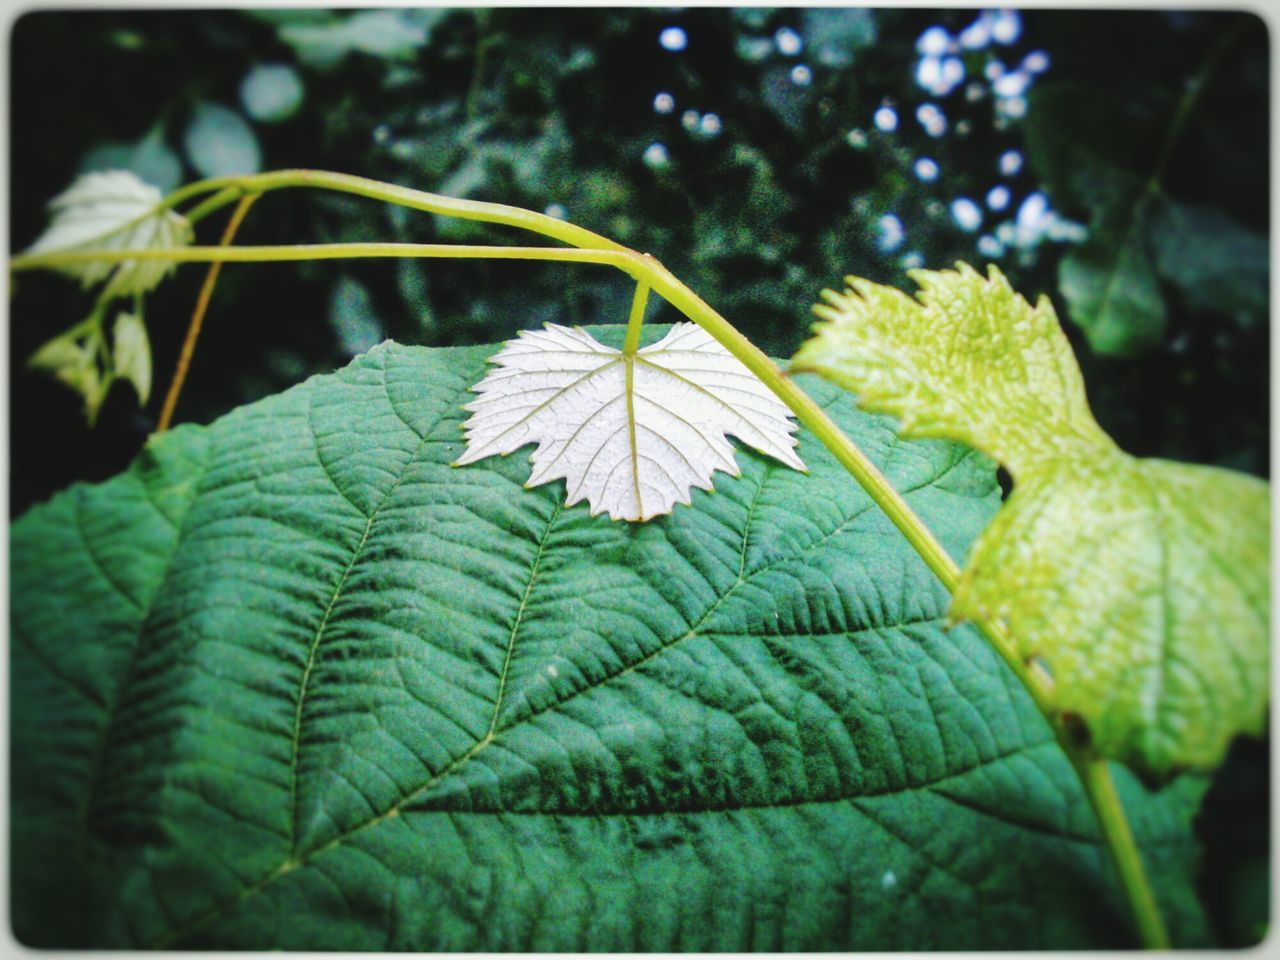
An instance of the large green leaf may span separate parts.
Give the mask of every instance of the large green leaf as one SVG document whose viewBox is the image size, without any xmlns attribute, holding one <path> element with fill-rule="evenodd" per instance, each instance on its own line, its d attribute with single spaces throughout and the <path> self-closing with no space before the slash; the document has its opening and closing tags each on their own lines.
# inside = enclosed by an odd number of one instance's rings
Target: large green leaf
<svg viewBox="0 0 1280 960">
<path fill-rule="evenodd" d="M 826 320 L 796 356 L 795 369 L 818 371 L 857 393 L 867 409 L 900 416 L 906 435 L 956 439 L 996 457 L 1013 475 L 1015 492 L 968 556 L 951 612 L 958 618 L 1006 624 L 1022 656 L 1041 659 L 1053 673 L 1056 707 L 1083 719 L 1096 749 L 1157 777 L 1188 766 L 1212 768 L 1220 762 L 1231 738 L 1241 732 L 1260 733 L 1265 726 L 1269 691 L 1269 491 L 1260 479 L 1223 469 L 1127 456 L 1103 433 L 1089 410 L 1079 368 L 1046 296 L 1033 306 L 1015 293 L 994 265 L 985 278 L 963 263 L 957 271 L 912 271 L 922 290 L 915 300 L 900 291 L 853 278 L 844 294 L 827 291 L 816 312 Z"/>
<path fill-rule="evenodd" d="M 13 928 L 27 944 L 238 948 L 666 950 L 1100 946 L 1133 944 L 1125 906 L 1083 795 L 1043 721 L 1003 665 L 968 627 L 942 630 L 947 596 L 885 518 L 809 433 L 799 434 L 809 477 L 739 448 L 741 474 L 647 525 L 620 524 L 564 504 L 559 484 L 527 490 L 524 454 L 451 469 L 463 446 L 463 409 L 493 347 L 430 350 L 383 345 L 338 372 L 234 412 L 206 428 L 187 427 L 152 440 L 131 471 L 100 486 L 77 486 L 23 516 L 11 530 Z M 888 420 L 860 413 L 842 391 L 813 379 L 813 391 L 958 555 L 990 517 L 1000 500 L 989 460 L 948 442 L 897 440 Z M 1190 889 L 1196 856 L 1188 826 L 1204 782 L 1188 777 L 1155 794 L 1118 769 L 1119 785 L 1177 941 L 1204 943 L 1204 921 Z M 622 328 L 596 328 L 595 335 L 617 347 Z"/>
</svg>

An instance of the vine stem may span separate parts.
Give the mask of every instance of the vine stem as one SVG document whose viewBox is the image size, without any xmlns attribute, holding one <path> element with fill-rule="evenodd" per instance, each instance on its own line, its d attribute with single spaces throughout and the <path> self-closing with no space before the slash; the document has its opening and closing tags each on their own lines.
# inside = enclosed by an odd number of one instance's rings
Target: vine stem
<svg viewBox="0 0 1280 960">
<path fill-rule="evenodd" d="M 1080 751 L 1066 751 L 1081 781 L 1099 824 L 1130 904 L 1143 944 L 1149 949 L 1170 949 L 1170 941 L 1143 867 L 1139 853 L 1106 760 Z"/>
<path fill-rule="evenodd" d="M 878 505 L 952 595 L 962 579 L 958 566 L 890 482 L 808 394 L 733 326 L 650 255 L 639 253 L 573 224 L 527 210 L 499 204 L 453 199 L 350 175 L 308 170 L 286 170 L 250 176 L 215 178 L 192 184 L 167 196 L 158 210 L 211 193 L 189 213 L 193 221 L 246 194 L 291 187 L 314 187 L 355 194 L 437 214 L 521 228 L 571 245 L 567 248 L 385 243 L 354 243 L 245 247 L 218 246 L 132 251 L 70 252 L 19 255 L 9 262 L 12 270 L 63 266 L 93 261 L 164 260 L 175 262 L 272 262 L 352 258 L 402 257 L 535 260 L 600 264 L 616 267 L 637 282 L 626 342 L 635 349 L 649 291 L 656 293 L 704 329 L 765 384 L 835 457 Z M 994 622 L 975 623 L 1022 684 L 1050 726 L 1078 776 L 1097 819 L 1145 947 L 1167 949 L 1168 938 L 1107 763 L 1073 735 L 1056 705 L 1052 681 L 1042 670 L 1022 658 L 1002 624 Z"/>
<path fill-rule="evenodd" d="M 155 432 L 160 434 L 169 428 L 177 402 L 182 390 L 222 264 L 219 260 L 210 264 L 197 299 L 170 385 L 160 412 Z M 220 241 L 220 246 L 227 247 L 231 244 L 245 216 L 258 195 L 248 194 L 242 197 L 227 224 Z"/>
<path fill-rule="evenodd" d="M 634 295 L 622 352 L 628 358 L 633 357 L 638 351 L 642 326 L 650 289 L 649 285 L 643 281 L 638 281 Z"/>
<path fill-rule="evenodd" d="M 345 243 L 245 246 L 197 246 L 132 250 L 90 251 L 66 251 L 19 255 L 10 259 L 10 268 L 15 271 L 63 267 L 92 262 L 114 262 L 153 260 L 180 263 L 231 263 L 295 262 L 340 259 L 389 259 L 412 258 L 529 260 L 598 264 L 613 266 L 638 280 L 637 271 L 643 271 L 642 256 L 633 252 L 598 249 L 480 245 L 427 244 L 386 242 L 353 242 Z"/>
</svg>

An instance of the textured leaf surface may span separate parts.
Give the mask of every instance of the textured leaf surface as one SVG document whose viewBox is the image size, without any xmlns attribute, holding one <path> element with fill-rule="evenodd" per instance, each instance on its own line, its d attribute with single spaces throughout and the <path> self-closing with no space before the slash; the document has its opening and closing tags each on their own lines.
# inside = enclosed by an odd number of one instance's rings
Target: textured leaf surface
<svg viewBox="0 0 1280 960">
<path fill-rule="evenodd" d="M 846 294 L 829 293 L 817 312 L 827 320 L 796 356 L 795 368 L 818 371 L 859 394 L 865 407 L 899 416 L 908 435 L 954 438 L 990 454 L 1006 466 L 1015 480 L 1015 493 L 971 551 L 952 609 L 957 618 L 1005 620 L 1025 656 L 1045 659 L 1053 672 L 1059 706 L 1084 718 L 1100 751 L 1158 776 L 1184 766 L 1211 767 L 1219 763 L 1231 737 L 1241 731 L 1260 732 L 1265 724 L 1269 673 L 1269 506 L 1267 485 L 1255 478 L 1220 469 L 1129 457 L 1117 449 L 1090 415 L 1078 367 L 1046 297 L 1033 307 L 1013 292 L 994 266 L 987 279 L 962 264 L 958 272 L 912 272 L 921 289 L 918 301 L 892 288 L 852 279 Z"/>
<path fill-rule="evenodd" d="M 473 416 L 464 424 L 468 444 L 459 466 L 537 442 L 529 487 L 565 478 L 568 506 L 587 498 L 593 515 L 605 511 L 614 519 L 645 520 L 670 512 L 676 503 L 689 504 L 691 488 L 711 490 L 714 470 L 740 475 L 726 433 L 796 469 L 806 469 L 793 449 L 795 425 L 788 409 L 745 367 L 696 324 L 680 323 L 660 341 L 638 350 L 633 358 L 604 345 L 584 331 L 548 323 L 546 331 L 522 332 L 491 359 L 497 366 L 474 389 L 481 396 L 467 405 Z"/>
<path fill-rule="evenodd" d="M 183 247 L 191 242 L 191 229 L 185 218 L 170 210 L 152 213 L 162 198 L 159 190 L 127 170 L 84 173 L 65 191 L 50 202 L 51 220 L 47 228 L 26 253 L 81 252 Z M 79 278 L 84 286 L 91 286 L 109 277 L 108 293 L 121 296 L 151 290 L 175 266 L 159 261 L 127 261 L 123 263 L 87 263 L 63 268 L 65 272 Z"/>
<path fill-rule="evenodd" d="M 526 464 L 495 458 L 458 470 L 465 404 L 493 347 L 435 350 L 384 346 L 331 375 L 237 411 L 206 428 L 185 427 L 154 439 L 130 471 L 100 486 L 76 486 L 15 522 L 11 536 L 12 917 L 23 942 L 60 945 L 376 949 L 705 950 L 1131 945 L 1127 912 L 1076 779 L 1018 684 L 970 629 L 941 630 L 946 596 L 898 534 L 822 448 L 801 433 L 810 476 L 740 449 L 742 473 L 693 496 L 692 507 L 642 525 L 619 524 L 564 504 L 560 488 L 523 489 Z M 899 441 L 885 420 L 858 412 L 844 393 L 817 380 L 807 385 L 958 554 L 999 502 L 989 462 L 950 443 Z M 1204 943 L 1203 919 L 1190 891 L 1195 858 L 1188 827 L 1202 784 L 1189 777 L 1156 794 L 1116 773 L 1177 942 Z M 616 346 L 621 328 L 595 334 Z"/>
</svg>

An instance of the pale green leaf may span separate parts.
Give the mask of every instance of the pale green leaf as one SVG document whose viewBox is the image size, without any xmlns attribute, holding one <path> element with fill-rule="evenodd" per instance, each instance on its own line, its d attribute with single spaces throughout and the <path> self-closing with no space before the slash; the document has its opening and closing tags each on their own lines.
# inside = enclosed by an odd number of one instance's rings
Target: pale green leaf
<svg viewBox="0 0 1280 960">
<path fill-rule="evenodd" d="M 962 264 L 957 271 L 911 273 L 922 289 L 916 298 L 851 277 L 845 294 L 826 292 L 816 312 L 826 320 L 795 357 L 795 368 L 819 372 L 858 394 L 864 407 L 900 417 L 905 435 L 954 438 L 988 453 L 1007 467 L 1015 480 L 1015 493 L 969 554 L 952 609 L 955 617 L 1004 621 L 1024 657 L 1044 660 L 1053 676 L 1058 707 L 1083 719 L 1099 751 L 1159 776 L 1184 766 L 1214 767 L 1237 732 L 1262 730 L 1268 698 L 1269 506 L 1267 485 L 1254 478 L 1215 468 L 1131 458 L 1117 449 L 1089 413 L 1079 369 L 1046 297 L 1031 307 L 993 266 L 987 279 Z"/>
<path fill-rule="evenodd" d="M 411 59 L 417 49 L 427 44 L 433 27 L 444 11 L 402 9 L 398 10 L 362 10 L 345 16 L 305 21 L 293 19 L 280 23 L 277 29 L 281 40 L 293 47 L 299 59 L 309 66 L 325 69 L 335 66 L 350 53 L 357 52 L 387 59 Z"/>
<path fill-rule="evenodd" d="M 639 350 L 633 358 L 604 345 L 584 331 L 547 323 L 546 331 L 522 332 L 491 359 L 495 368 L 474 389 L 480 396 L 465 406 L 473 414 L 465 425 L 468 447 L 457 463 L 463 465 L 535 442 L 529 487 L 566 479 L 568 506 L 587 499 L 593 515 L 603 511 L 613 519 L 644 520 L 670 512 L 676 503 L 689 504 L 691 488 L 712 489 L 712 472 L 740 473 L 727 433 L 799 471 L 806 468 L 794 451 L 796 426 L 787 409 L 753 374 L 696 324 L 677 324 L 662 341 Z"/>
<path fill-rule="evenodd" d="M 204 177 L 218 177 L 257 173 L 261 167 L 261 151 L 255 132 L 238 112 L 216 103 L 200 102 L 195 107 L 183 137 L 183 145 L 188 158 L 197 171 Z"/>
<path fill-rule="evenodd" d="M 162 197 L 159 190 L 126 170 L 82 174 L 69 188 L 50 202 L 51 219 L 48 228 L 25 252 L 30 254 L 43 253 L 182 248 L 191 242 L 192 230 L 186 219 L 174 211 L 157 209 Z M 109 278 L 107 296 L 121 296 L 149 291 L 174 269 L 174 264 L 160 261 L 126 261 L 122 263 L 92 262 L 60 268 L 65 272 L 79 278 L 86 288 Z"/>
<path fill-rule="evenodd" d="M 94 146 L 82 159 L 79 166 L 80 173 L 121 169 L 129 170 L 142 180 L 157 187 L 164 194 L 176 188 L 182 181 L 182 163 L 165 141 L 163 127 L 159 124 L 137 142 L 124 142 L 108 141 Z"/>
<path fill-rule="evenodd" d="M 147 331 L 141 315 L 134 312 L 121 312 L 117 317 L 113 330 L 112 366 L 115 375 L 129 381 L 134 387 L 140 403 L 145 405 L 149 397 L 152 379 L 152 365 L 150 347 Z"/>
<path fill-rule="evenodd" d="M 809 476 L 740 449 L 741 474 L 693 494 L 691 506 L 643 525 L 621 524 L 565 504 L 560 485 L 525 490 L 526 464 L 497 457 L 457 470 L 465 403 L 494 346 L 429 350 L 385 344 L 346 367 L 211 423 L 154 436 L 131 470 L 103 484 L 68 489 L 13 523 L 10 548 L 10 918 L 19 941 L 49 947 L 462 951 L 605 951 L 1075 948 L 1134 946 L 1127 906 L 1074 773 L 1030 700 L 971 627 L 943 631 L 946 592 L 828 451 L 801 431 Z M 805 386 L 875 462 L 953 553 L 961 554 L 1000 502 L 990 462 L 953 443 L 899 440 L 885 419 L 859 413 L 845 393 L 815 378 Z M 1117 768 L 1118 785 L 1176 945 L 1208 945 L 1204 917 L 1195 899 L 1196 846 L 1190 826 L 1204 781 L 1188 776 L 1154 793 Z M 602 343 L 619 346 L 623 330 L 592 329 Z"/>
<path fill-rule="evenodd" d="M 29 357 L 27 363 L 30 368 L 49 373 L 83 398 L 85 418 L 90 425 L 94 424 L 111 383 L 111 375 L 102 366 L 102 335 L 100 314 L 96 312 L 88 320 L 46 342 Z"/>
<path fill-rule="evenodd" d="M 304 85 L 296 69 L 286 64 L 259 64 L 249 71 L 241 83 L 240 91 L 241 101 L 248 115 L 261 122 L 274 123 L 288 118 L 296 112 L 304 99 Z"/>
</svg>

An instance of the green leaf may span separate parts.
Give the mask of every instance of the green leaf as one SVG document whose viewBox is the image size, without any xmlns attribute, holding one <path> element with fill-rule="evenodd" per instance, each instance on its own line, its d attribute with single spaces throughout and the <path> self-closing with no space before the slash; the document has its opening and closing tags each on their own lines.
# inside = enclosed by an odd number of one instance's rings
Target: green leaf
<svg viewBox="0 0 1280 960">
<path fill-rule="evenodd" d="M 1099 354 L 1128 356 L 1140 353 L 1158 343 L 1165 330 L 1167 308 L 1161 293 L 1151 249 L 1150 207 L 1155 184 L 1148 182 L 1158 145 L 1149 123 L 1126 113 L 1126 106 L 1095 85 L 1057 84 L 1032 92 L 1026 124 L 1027 150 L 1032 167 L 1046 182 L 1057 204 L 1089 213 L 1089 238 L 1083 246 L 1067 254 L 1059 264 L 1059 282 L 1070 319 L 1083 330 L 1091 348 Z"/>
<path fill-rule="evenodd" d="M 91 426 L 95 423 L 99 411 L 111 384 L 111 373 L 104 369 L 102 360 L 103 340 L 100 311 L 96 310 L 87 320 L 42 345 L 28 359 L 27 364 L 31 369 L 43 371 L 53 376 L 83 398 L 86 422 Z"/>
<path fill-rule="evenodd" d="M 79 173 L 125 169 L 135 174 L 142 180 L 157 187 L 161 193 L 169 193 L 182 182 L 182 163 L 164 139 L 163 125 L 158 124 L 137 142 L 120 142 L 112 141 L 101 143 L 89 150 L 80 162 Z"/>
<path fill-rule="evenodd" d="M 1150 219 L 1150 234 L 1155 264 L 1162 277 L 1179 288 L 1191 308 L 1218 311 L 1230 315 L 1244 328 L 1266 320 L 1269 303 L 1270 253 L 1267 237 L 1241 225 L 1218 209 L 1161 198 Z"/>
<path fill-rule="evenodd" d="M 1029 163 L 1046 184 L 1056 204 L 1088 212 L 1108 211 L 1131 203 L 1141 190 L 1155 156 L 1159 133 L 1127 112 L 1133 107 L 1093 84 L 1061 83 L 1035 87 L 1028 97 L 1028 113 L 1023 125 Z"/>
<path fill-rule="evenodd" d="M 358 52 L 385 59 L 404 60 L 412 59 L 416 51 L 427 44 L 436 23 L 448 11 L 440 10 L 363 10 L 342 18 L 336 16 L 312 21 L 292 19 L 282 21 L 277 28 L 280 39 L 294 48 L 299 60 L 308 65 L 320 69 L 328 69 L 339 64 L 349 53 Z"/>
<path fill-rule="evenodd" d="M 1020 686 L 970 627 L 942 630 L 946 593 L 827 451 L 802 432 L 808 477 L 740 448 L 741 474 L 694 493 L 692 506 L 643 525 L 618 524 L 566 505 L 558 484 L 526 490 L 523 458 L 492 458 L 461 470 L 463 408 L 494 346 L 429 350 L 385 344 L 338 372 L 236 411 L 205 428 L 187 427 L 153 438 L 130 472 L 97 486 L 77 486 L 23 516 L 11 527 L 12 917 L 26 944 L 373 950 L 735 950 L 1132 946 L 1127 909 L 1075 776 Z M 990 462 L 949 442 L 905 442 L 835 388 L 814 379 L 813 392 L 958 554 L 999 504 Z M 1207 943 L 1192 885 L 1197 853 L 1188 827 L 1204 782 L 1190 777 L 1152 793 L 1120 769 L 1116 776 L 1177 943 Z M 593 328 L 600 341 L 619 347 L 623 328 Z"/>
<path fill-rule="evenodd" d="M 1059 284 L 1071 318 L 1083 331 L 1091 348 L 1102 355 L 1132 356 L 1150 348 L 1160 341 L 1166 326 L 1166 311 L 1149 245 L 1148 197 L 1144 197 L 1127 206 L 1121 205 L 1091 227 L 1090 238 L 1085 245 L 1067 254 L 1059 264 Z"/>
<path fill-rule="evenodd" d="M 1058 707 L 1084 719 L 1097 750 L 1159 777 L 1186 766 L 1214 767 L 1237 732 L 1262 732 L 1268 699 L 1269 507 L 1267 485 L 1258 479 L 1216 468 L 1132 458 L 1117 449 L 1089 413 L 1079 369 L 1046 297 L 1030 307 L 993 266 L 987 279 L 962 264 L 957 272 L 912 272 L 921 289 L 918 299 L 851 277 L 846 294 L 823 293 L 828 304 L 814 310 L 827 321 L 797 355 L 794 368 L 817 371 L 858 393 L 865 408 L 898 415 L 906 435 L 954 438 L 990 454 L 1010 469 L 1015 492 L 969 554 L 951 612 L 957 617 L 1007 623 L 1023 656 L 1043 660 L 1053 674 Z"/>
</svg>

